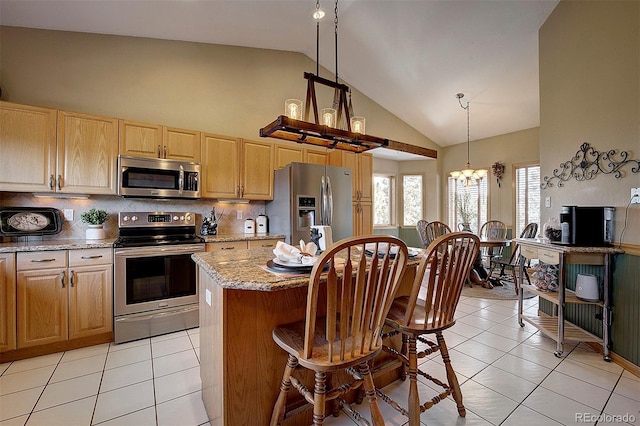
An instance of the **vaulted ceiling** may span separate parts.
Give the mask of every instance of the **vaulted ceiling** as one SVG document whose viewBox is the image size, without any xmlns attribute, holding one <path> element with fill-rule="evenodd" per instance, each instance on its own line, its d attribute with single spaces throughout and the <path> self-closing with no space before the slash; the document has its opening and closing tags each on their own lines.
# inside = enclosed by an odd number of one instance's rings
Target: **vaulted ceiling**
<svg viewBox="0 0 640 426">
<path fill-rule="evenodd" d="M 339 58 L 339 77 L 442 147 L 467 141 L 466 115 L 454 95 L 461 91 L 471 104 L 471 140 L 478 139 L 539 126 L 538 47 L 538 31 L 559 0 L 340 0 L 338 4 Z M 316 2 L 311 0 L 0 0 L 0 21 L 2 25 L 191 41 L 302 52 L 314 60 L 316 55 L 315 23 L 311 17 Z M 320 7 L 327 13 L 321 24 L 319 63 L 328 69 L 334 70 L 334 1 L 320 0 Z"/>
</svg>

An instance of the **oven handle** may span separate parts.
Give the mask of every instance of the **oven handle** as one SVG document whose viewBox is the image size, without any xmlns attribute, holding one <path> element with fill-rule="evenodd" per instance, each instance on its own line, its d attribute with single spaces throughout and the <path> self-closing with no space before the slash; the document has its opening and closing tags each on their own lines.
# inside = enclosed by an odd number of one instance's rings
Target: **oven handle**
<svg viewBox="0 0 640 426">
<path fill-rule="evenodd" d="M 178 188 L 178 192 L 181 196 L 183 194 L 184 186 L 184 169 L 182 165 L 180 165 L 179 175 Z"/>
<path fill-rule="evenodd" d="M 174 245 L 170 247 L 161 247 L 157 246 L 145 247 L 140 247 L 118 248 L 114 250 L 114 255 L 121 255 L 129 257 L 149 255 L 168 254 L 180 254 L 201 252 L 205 252 L 205 244 L 187 244 L 183 245 Z"/>
<path fill-rule="evenodd" d="M 198 305 L 192 305 L 184 308 L 161 312 L 157 313 L 153 313 L 148 315 L 137 315 L 130 317 L 126 317 L 116 318 L 115 321 L 120 323 L 129 322 L 138 322 L 147 321 L 153 319 L 162 318 L 185 313 L 200 309 Z"/>
</svg>

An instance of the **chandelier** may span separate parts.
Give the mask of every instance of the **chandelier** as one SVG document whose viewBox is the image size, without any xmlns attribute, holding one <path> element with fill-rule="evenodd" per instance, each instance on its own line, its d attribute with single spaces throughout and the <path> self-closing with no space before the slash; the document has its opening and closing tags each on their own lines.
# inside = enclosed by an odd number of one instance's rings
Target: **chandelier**
<svg viewBox="0 0 640 426">
<path fill-rule="evenodd" d="M 464 93 L 457 93 L 456 96 L 462 108 L 466 110 L 467 114 L 467 161 L 465 169 L 458 171 L 449 172 L 452 178 L 460 180 L 465 187 L 476 185 L 476 181 L 480 180 L 489 172 L 485 169 L 474 170 L 471 168 L 469 156 L 470 146 L 470 131 L 469 133 L 470 111 L 469 102 L 467 101 L 465 107 L 460 100 L 464 97 Z"/>
<path fill-rule="evenodd" d="M 354 116 L 351 101 L 351 90 L 347 85 L 339 83 L 338 78 L 338 0 L 335 1 L 335 15 L 334 19 L 335 33 L 335 82 L 319 76 L 319 21 L 324 15 L 319 6 L 319 0 L 316 0 L 316 8 L 312 16 L 316 21 L 316 74 L 305 72 L 304 77 L 307 81 L 306 101 L 303 109 L 301 100 L 293 99 L 286 99 L 285 104 L 285 113 L 259 131 L 261 137 L 268 137 L 359 153 L 381 147 L 415 154 L 433 158 L 437 158 L 437 151 L 421 147 L 371 135 L 365 133 L 365 117 Z M 333 104 L 331 108 L 324 108 L 319 111 L 316 95 L 316 84 L 334 89 Z M 313 111 L 313 121 L 309 121 L 310 111 Z M 350 95 L 347 103 L 347 94 Z"/>
</svg>

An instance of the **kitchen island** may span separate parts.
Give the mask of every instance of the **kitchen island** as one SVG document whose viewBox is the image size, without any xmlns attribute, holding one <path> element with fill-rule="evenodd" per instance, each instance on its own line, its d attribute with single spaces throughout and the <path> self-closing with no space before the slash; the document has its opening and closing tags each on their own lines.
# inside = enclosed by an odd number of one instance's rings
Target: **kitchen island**
<svg viewBox="0 0 640 426">
<path fill-rule="evenodd" d="M 250 250 L 237 250 L 232 253 L 220 252 L 195 253 L 192 257 L 198 266 L 198 274 L 200 302 L 200 372 L 202 383 L 202 396 L 211 425 L 268 425 L 288 355 L 272 341 L 271 331 L 277 325 L 304 319 L 309 275 L 290 275 L 271 273 L 264 265 L 274 257 L 271 249 Z M 382 386 L 397 378 L 397 373 L 393 368 L 399 364 L 386 360 L 381 353 L 381 360 L 376 359 L 376 385 Z M 412 284 L 418 259 L 410 260 L 398 294 L 407 294 Z M 312 411 L 307 409 L 297 417 L 288 418 L 284 424 L 310 424 Z"/>
</svg>

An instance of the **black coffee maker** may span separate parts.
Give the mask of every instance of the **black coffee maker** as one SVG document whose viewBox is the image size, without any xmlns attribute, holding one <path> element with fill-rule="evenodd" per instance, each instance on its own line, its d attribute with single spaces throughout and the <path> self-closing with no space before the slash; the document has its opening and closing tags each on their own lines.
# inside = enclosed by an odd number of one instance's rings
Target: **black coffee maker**
<svg viewBox="0 0 640 426">
<path fill-rule="evenodd" d="M 562 206 L 562 210 L 560 216 L 561 227 L 562 231 L 560 244 L 576 246 L 610 246 L 613 241 L 615 207 L 585 206 Z"/>
</svg>

